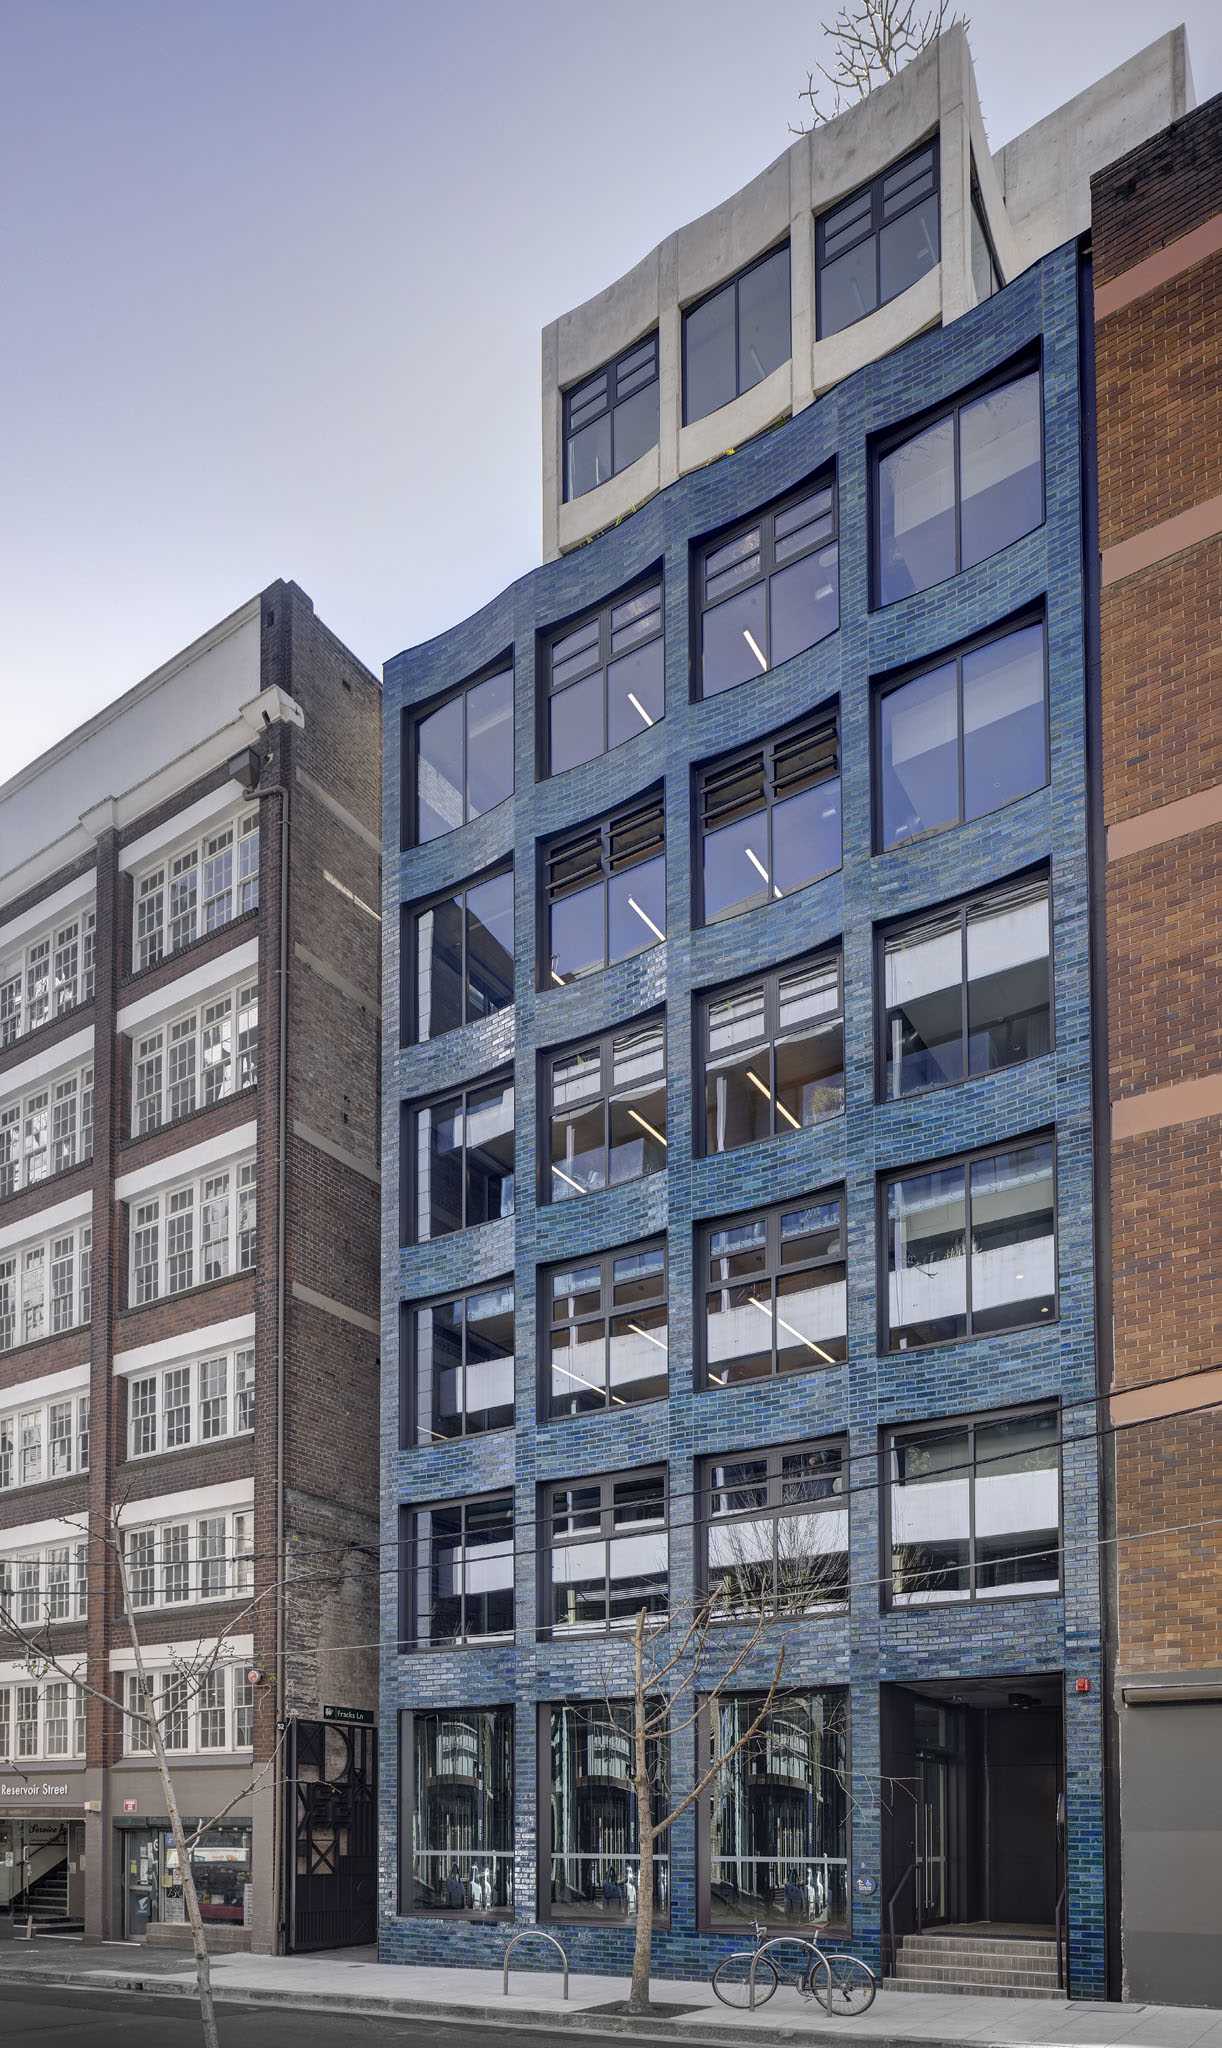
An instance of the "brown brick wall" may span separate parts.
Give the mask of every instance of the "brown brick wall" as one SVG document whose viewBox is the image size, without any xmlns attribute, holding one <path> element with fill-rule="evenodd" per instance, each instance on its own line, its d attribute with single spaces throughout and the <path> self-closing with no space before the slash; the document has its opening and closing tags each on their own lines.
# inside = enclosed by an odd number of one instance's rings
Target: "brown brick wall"
<svg viewBox="0 0 1222 2048">
<path fill-rule="evenodd" d="M 1209 1670 L 1222 1666 L 1222 1420 L 1216 1410 L 1167 1417 L 1152 1426 L 1128 1429 L 1117 1433 L 1115 1460 L 1117 1494 L 1125 1509 L 1122 1533 L 1131 1539 L 1117 1545 L 1120 1668 L 1127 1674 Z"/>
<path fill-rule="evenodd" d="M 1222 212 L 1222 148 L 1218 143 L 1222 117 L 1218 95 L 1110 164 L 1092 178 L 1092 241 L 1096 287 L 1108 282 L 1154 253 Z"/>
<path fill-rule="evenodd" d="M 1214 914 L 1222 900 L 1222 828 L 1220 824 L 1111 863 L 1108 871 L 1109 1025 L 1112 1101 L 1222 1070 L 1222 925 Z"/>
<path fill-rule="evenodd" d="M 1210 499 L 1222 489 L 1222 328 L 1218 314 L 1222 284 L 1222 252 L 1102 320 L 1095 331 L 1099 421 L 1100 542 L 1103 549 Z"/>
<path fill-rule="evenodd" d="M 1101 623 L 1105 818 L 1108 825 L 1210 789 L 1222 778 L 1222 541 L 1220 536 L 1106 588 L 1101 595 Z"/>
<path fill-rule="evenodd" d="M 1222 1357 L 1222 1207 L 1217 1194 L 1222 1182 L 1222 1126 L 1216 1118 L 1148 1133 L 1112 1145 L 1114 1325 L 1114 1383 L 1118 1388 L 1215 1366 Z"/>
</svg>

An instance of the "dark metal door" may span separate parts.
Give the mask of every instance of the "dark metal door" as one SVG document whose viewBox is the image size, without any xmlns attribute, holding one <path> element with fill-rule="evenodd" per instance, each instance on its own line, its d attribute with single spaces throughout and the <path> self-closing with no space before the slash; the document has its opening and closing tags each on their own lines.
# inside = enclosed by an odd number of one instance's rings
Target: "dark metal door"
<svg viewBox="0 0 1222 2048">
<path fill-rule="evenodd" d="M 371 1727 L 295 1719 L 289 1724 L 286 1843 L 288 1858 L 288 1944 L 292 1953 L 372 1943 L 376 1940 L 377 1910 L 376 1814 L 376 1731 Z"/>
</svg>

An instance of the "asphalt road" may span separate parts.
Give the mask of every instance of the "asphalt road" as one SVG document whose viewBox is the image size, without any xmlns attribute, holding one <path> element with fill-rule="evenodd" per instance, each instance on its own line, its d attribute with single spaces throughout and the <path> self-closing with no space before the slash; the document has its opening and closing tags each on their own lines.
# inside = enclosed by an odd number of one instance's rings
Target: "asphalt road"
<svg viewBox="0 0 1222 2048">
<path fill-rule="evenodd" d="M 202 2037 L 197 2008 L 183 1999 L 0 1983 L 0 2041 L 4 2048 L 107 2048 L 201 2048 Z M 557 2033 L 498 2027 L 493 2037 L 489 2029 L 424 2018 L 318 2014 L 223 2004 L 217 2008 L 221 2048 L 384 2048 L 487 2048 L 494 2039 L 496 2048 L 556 2048 Z"/>
</svg>

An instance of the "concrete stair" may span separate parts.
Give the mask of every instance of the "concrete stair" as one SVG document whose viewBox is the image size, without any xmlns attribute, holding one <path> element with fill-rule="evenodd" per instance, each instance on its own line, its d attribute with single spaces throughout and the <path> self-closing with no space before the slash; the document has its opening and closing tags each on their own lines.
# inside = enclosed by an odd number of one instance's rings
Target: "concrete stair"
<svg viewBox="0 0 1222 2048">
<path fill-rule="evenodd" d="M 83 1922 L 71 1920 L 68 1914 L 68 1876 L 66 1860 L 53 1866 L 13 1899 L 12 1916 L 15 1922 L 25 1922 L 31 1919 L 38 1932 L 83 1932 Z"/>
<path fill-rule="evenodd" d="M 1054 1939 L 989 1937 L 952 1932 L 945 1934 L 908 1934 L 902 1940 L 890 1984 L 893 1989 L 947 1995 L 1005 1996 L 1015 1998 L 1063 1998 L 1064 1993 L 1057 1983 L 1056 1946 Z"/>
</svg>

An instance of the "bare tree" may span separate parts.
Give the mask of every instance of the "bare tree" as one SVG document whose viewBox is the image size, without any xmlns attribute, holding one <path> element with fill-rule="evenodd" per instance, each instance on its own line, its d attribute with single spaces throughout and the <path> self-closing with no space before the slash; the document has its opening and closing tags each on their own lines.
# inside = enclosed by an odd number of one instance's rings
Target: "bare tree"
<svg viewBox="0 0 1222 2048">
<path fill-rule="evenodd" d="M 843 7 L 833 21 L 820 24 L 831 45 L 831 66 L 820 63 L 807 73 L 807 84 L 797 97 L 810 105 L 812 120 L 790 127 L 790 133 L 801 135 L 829 122 L 892 76 L 951 25 L 970 26 L 967 17 L 950 11 L 949 0 L 939 0 L 922 15 L 917 0 L 854 0 L 852 7 Z M 830 105 L 823 104 L 830 91 Z"/>
</svg>

